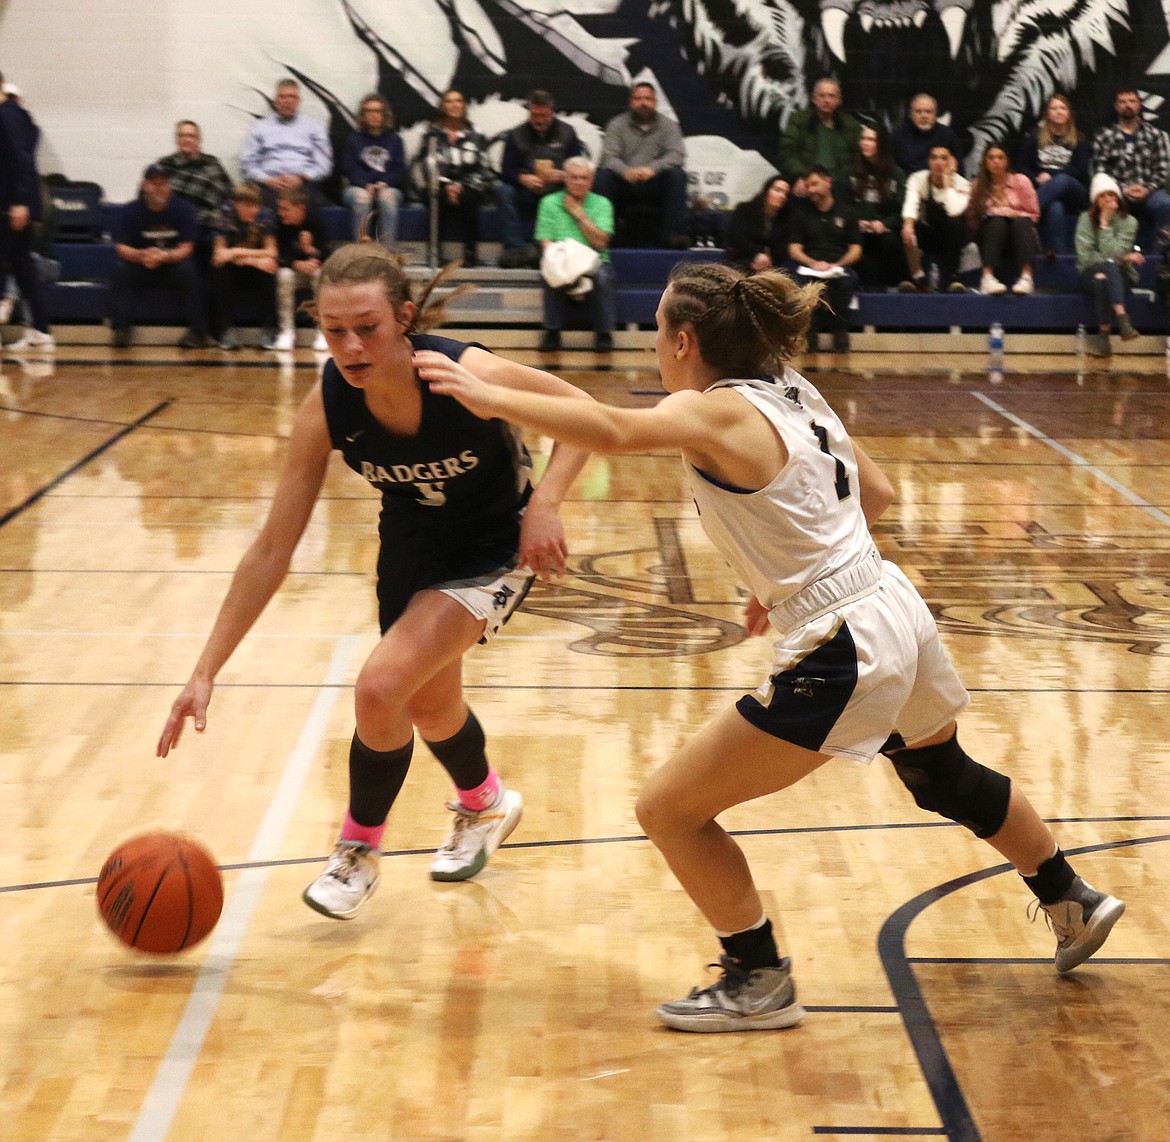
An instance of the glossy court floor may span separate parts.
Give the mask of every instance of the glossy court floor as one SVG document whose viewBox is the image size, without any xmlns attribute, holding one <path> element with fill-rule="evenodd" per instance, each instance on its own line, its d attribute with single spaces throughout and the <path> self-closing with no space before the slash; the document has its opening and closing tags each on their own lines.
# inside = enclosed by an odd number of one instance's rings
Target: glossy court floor
<svg viewBox="0 0 1170 1142">
<path fill-rule="evenodd" d="M 702 535 L 675 456 L 593 457 L 564 508 L 572 565 L 561 585 L 537 588 L 499 641 L 468 657 L 468 696 L 488 731 L 490 757 L 527 801 L 524 822 L 479 878 L 458 886 L 428 881 L 429 854 L 447 829 L 444 774 L 422 748 L 390 822 L 380 891 L 353 923 L 327 922 L 298 898 L 331 847 L 344 804 L 353 676 L 376 639 L 372 586 L 377 498 L 337 462 L 283 588 L 221 676 L 206 733 L 159 762 L 152 751 L 170 703 L 192 666 L 235 565 L 266 512 L 293 415 L 321 363 L 311 357 L 72 347 L 49 363 L 5 359 L 0 367 L 0 1075 L 0 1138 L 19 1140 L 624 1140 L 676 1142 L 934 1137 L 988 1142 L 1165 1140 L 1170 1118 L 1170 942 L 1166 904 L 1170 867 L 1170 383 L 1152 357 L 1075 370 L 1067 358 L 1011 357 L 1002 381 L 978 358 L 885 354 L 808 358 L 805 366 L 898 490 L 875 536 L 927 597 L 974 699 L 961 731 L 968 752 L 1022 782 L 1086 878 L 1127 900 L 1128 912 L 1099 956 L 1064 979 L 1053 971 L 1051 933 L 1027 917 L 1028 892 L 994 852 L 958 827 L 918 812 L 886 764 L 832 763 L 793 790 L 725 814 L 751 860 L 810 1015 L 791 1032 L 692 1037 L 659 1028 L 652 1009 L 700 982 L 718 947 L 637 826 L 632 805 L 645 777 L 709 716 L 763 679 L 769 645 L 740 637 L 741 592 Z M 155 828 L 187 830 L 209 846 L 223 867 L 228 904 L 211 940 L 174 960 L 145 959 L 118 946 L 94 914 L 94 877 L 117 841 Z M 544 361 L 603 400 L 633 406 L 658 399 L 653 355 L 641 348 L 602 358 L 570 351 Z"/>
</svg>

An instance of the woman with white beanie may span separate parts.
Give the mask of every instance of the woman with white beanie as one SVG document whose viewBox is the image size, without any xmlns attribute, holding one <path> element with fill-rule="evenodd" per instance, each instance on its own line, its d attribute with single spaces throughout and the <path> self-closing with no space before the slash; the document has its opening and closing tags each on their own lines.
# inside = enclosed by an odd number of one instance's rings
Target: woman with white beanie
<svg viewBox="0 0 1170 1142">
<path fill-rule="evenodd" d="M 1089 352 L 1095 356 L 1111 356 L 1110 336 L 1115 323 L 1122 340 L 1131 340 L 1139 335 L 1130 320 L 1125 308 L 1126 292 L 1137 283 L 1139 266 L 1144 263 L 1144 256 L 1135 246 L 1138 223 L 1129 213 L 1118 183 L 1108 174 L 1096 173 L 1090 183 L 1090 207 L 1078 220 L 1075 237 L 1077 265 L 1084 291 L 1094 299 L 1099 331 L 1089 342 Z"/>
</svg>

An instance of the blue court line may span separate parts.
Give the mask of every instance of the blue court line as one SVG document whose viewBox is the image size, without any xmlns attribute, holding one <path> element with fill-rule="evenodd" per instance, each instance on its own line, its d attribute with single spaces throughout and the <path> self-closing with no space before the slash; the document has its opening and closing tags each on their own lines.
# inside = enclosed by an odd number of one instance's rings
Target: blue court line
<svg viewBox="0 0 1170 1142">
<path fill-rule="evenodd" d="M 0 517 L 0 528 L 26 510 L 67 479 L 101 455 L 126 436 L 169 407 L 172 402 L 167 400 L 160 403 L 136 420 L 128 424 L 119 431 L 28 497 L 21 503 Z"/>
<path fill-rule="evenodd" d="M 913 962 L 905 950 L 906 933 L 913 920 L 930 906 L 959 890 L 994 876 L 1016 871 L 1008 862 L 946 882 L 911 899 L 888 918 L 879 933 L 877 944 L 879 954 L 906 1031 L 944 1128 L 945 1136 L 952 1142 L 981 1142 L 982 1138 L 969 1109 L 912 966 Z M 1151 837 L 1130 839 L 1065 850 L 1071 856 L 1170 841 L 1170 833 Z"/>
</svg>

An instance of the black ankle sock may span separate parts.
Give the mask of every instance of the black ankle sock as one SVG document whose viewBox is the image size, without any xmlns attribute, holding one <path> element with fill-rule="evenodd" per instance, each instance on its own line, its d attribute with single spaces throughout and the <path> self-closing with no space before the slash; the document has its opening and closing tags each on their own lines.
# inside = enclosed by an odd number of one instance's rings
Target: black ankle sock
<svg viewBox="0 0 1170 1142">
<path fill-rule="evenodd" d="M 1051 904 L 1061 899 L 1071 888 L 1076 875 L 1064 856 L 1063 851 L 1058 848 L 1055 854 L 1040 865 L 1035 875 L 1022 877 L 1025 883 L 1043 905 Z"/>
<path fill-rule="evenodd" d="M 414 744 L 413 739 L 403 747 L 383 752 L 373 750 L 362 743 L 355 732 L 351 744 L 349 759 L 350 790 L 349 813 L 354 822 L 365 827 L 376 827 L 384 823 L 405 779 L 411 760 Z"/>
<path fill-rule="evenodd" d="M 482 728 L 473 712 L 469 708 L 467 718 L 462 728 L 450 738 L 437 742 L 426 741 L 427 746 L 447 771 L 456 787 L 461 790 L 476 789 L 488 779 L 489 769 L 485 753 L 485 736 Z"/>
<path fill-rule="evenodd" d="M 740 965 L 744 970 L 749 972 L 759 968 L 778 967 L 780 962 L 770 920 L 766 920 L 762 926 L 733 934 L 727 937 L 719 937 L 726 954 Z"/>
</svg>

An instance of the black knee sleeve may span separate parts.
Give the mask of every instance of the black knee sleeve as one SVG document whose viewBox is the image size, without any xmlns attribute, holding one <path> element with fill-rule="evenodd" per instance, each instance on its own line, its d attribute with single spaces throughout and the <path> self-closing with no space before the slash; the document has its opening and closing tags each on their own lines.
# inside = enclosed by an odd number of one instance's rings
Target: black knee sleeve
<svg viewBox="0 0 1170 1142">
<path fill-rule="evenodd" d="M 890 758 L 899 778 L 910 791 L 919 807 L 937 813 L 970 829 L 976 836 L 986 839 L 999 831 L 1007 817 L 1011 785 L 1009 778 L 976 762 L 965 753 L 954 736 L 942 744 L 919 748 L 898 748 L 889 740 L 882 751 Z"/>
</svg>

